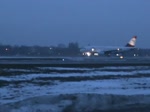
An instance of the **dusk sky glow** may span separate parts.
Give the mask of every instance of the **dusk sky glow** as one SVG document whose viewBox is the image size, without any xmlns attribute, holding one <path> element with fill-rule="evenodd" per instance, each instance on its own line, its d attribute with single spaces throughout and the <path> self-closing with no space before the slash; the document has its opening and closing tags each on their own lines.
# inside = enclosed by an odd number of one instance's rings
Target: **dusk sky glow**
<svg viewBox="0 0 150 112">
<path fill-rule="evenodd" d="M 131 37 L 135 35 L 138 37 L 136 46 L 139 47 L 150 48 L 150 13 L 149 15 L 150 7 L 150 0 L 0 0 L 0 43 L 4 44 L 17 45 L 38 45 L 45 46 L 56 45 L 62 43 L 67 44 L 70 42 L 78 42 L 82 47 L 89 44 L 93 45 L 110 46 L 123 46 L 129 41 Z"/>
</svg>

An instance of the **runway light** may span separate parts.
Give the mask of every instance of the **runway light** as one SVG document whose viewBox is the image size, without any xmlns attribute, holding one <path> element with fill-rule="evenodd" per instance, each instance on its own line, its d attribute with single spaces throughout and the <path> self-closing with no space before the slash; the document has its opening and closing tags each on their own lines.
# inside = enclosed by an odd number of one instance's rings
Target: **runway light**
<svg viewBox="0 0 150 112">
<path fill-rule="evenodd" d="M 10 49 L 6 48 L 4 49 L 7 51 Z"/>
<path fill-rule="evenodd" d="M 118 51 L 121 49 L 117 48 Z"/>
<path fill-rule="evenodd" d="M 119 54 L 116 54 L 116 56 L 119 56 Z"/>
<path fill-rule="evenodd" d="M 120 55 L 120 59 L 123 59 L 125 57 L 121 56 Z"/>
</svg>

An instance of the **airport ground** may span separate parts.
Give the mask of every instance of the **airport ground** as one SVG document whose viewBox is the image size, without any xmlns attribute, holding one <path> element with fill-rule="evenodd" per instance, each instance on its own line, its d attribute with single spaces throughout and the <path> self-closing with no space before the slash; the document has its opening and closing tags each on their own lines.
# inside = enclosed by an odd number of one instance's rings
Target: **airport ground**
<svg viewBox="0 0 150 112">
<path fill-rule="evenodd" d="M 125 112 L 149 112 L 150 108 L 150 59 L 147 57 L 136 57 L 128 58 L 106 57 L 95 58 L 83 57 L 63 57 L 55 58 L 57 57 L 48 58 L 50 57 L 40 58 L 27 58 L 22 57 L 20 58 L 1 58 L 0 61 L 1 66 L 0 73 L 0 112 L 116 112 L 120 111 Z"/>
</svg>

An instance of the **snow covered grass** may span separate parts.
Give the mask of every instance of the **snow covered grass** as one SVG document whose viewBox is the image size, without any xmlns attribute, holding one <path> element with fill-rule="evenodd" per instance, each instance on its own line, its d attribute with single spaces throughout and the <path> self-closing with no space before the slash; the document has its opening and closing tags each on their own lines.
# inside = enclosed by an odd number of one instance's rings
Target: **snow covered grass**
<svg viewBox="0 0 150 112">
<path fill-rule="evenodd" d="M 129 112 L 134 110 L 134 112 L 137 112 L 137 108 L 139 110 L 144 110 L 141 112 L 149 112 L 150 96 L 148 95 L 121 95 L 103 94 L 104 95 L 98 94 L 86 94 L 88 93 L 81 94 L 77 93 L 79 94 L 69 94 L 53 95 L 49 95 L 34 97 L 23 100 L 13 103 L 6 104 L 4 105 L 0 105 L 0 112 L 113 112 L 111 111 L 116 112 L 126 110 L 125 112 L 129 111 Z"/>
<path fill-rule="evenodd" d="M 77 93 L 86 94 L 98 94 L 102 95 L 103 94 L 124 95 L 149 95 L 150 93 L 150 70 L 148 66 L 144 66 L 146 67 L 114 67 L 92 68 L 56 68 L 50 67 L 42 68 L 42 67 L 31 70 L 34 73 L 31 73 L 29 69 L 25 70 L 20 69 L 18 70 L 8 69 L 4 71 L 12 74 L 10 75 L 0 75 L 0 87 L 1 85 L 0 92 L 0 104 L 2 104 L 19 101 L 37 96 L 51 95 L 72 94 L 79 94 Z M 18 71 L 20 72 L 23 71 L 23 74 L 16 74 L 14 73 Z M 36 71 L 35 74 L 33 71 Z"/>
<path fill-rule="evenodd" d="M 0 101 L 1 103 L 5 103 L 13 101 L 18 101 L 22 99 L 24 99 L 35 96 L 47 95 L 52 94 L 56 95 L 57 94 L 66 94 L 83 93 L 87 93 L 106 94 L 110 94 L 127 95 L 131 95 L 142 94 L 146 95 L 150 94 L 150 78 L 134 78 L 132 79 L 120 79 L 102 80 L 83 81 L 65 82 L 61 82 L 57 81 L 53 82 L 56 84 L 49 84 L 41 86 L 37 85 L 29 84 L 31 83 L 26 83 L 15 85 L 11 85 L 7 87 L 4 87 L 0 88 L 1 93 L 1 97 Z"/>
</svg>

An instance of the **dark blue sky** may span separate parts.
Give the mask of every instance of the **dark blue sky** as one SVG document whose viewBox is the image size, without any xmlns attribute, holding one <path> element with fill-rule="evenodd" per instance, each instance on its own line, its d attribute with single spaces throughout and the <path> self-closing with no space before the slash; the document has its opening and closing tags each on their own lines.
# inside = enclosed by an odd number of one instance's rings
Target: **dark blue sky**
<svg viewBox="0 0 150 112">
<path fill-rule="evenodd" d="M 0 43 L 6 44 L 17 45 L 40 45 L 45 46 L 52 45 L 56 45 L 60 43 L 68 44 L 70 42 L 77 42 L 83 46 L 88 44 L 95 45 L 99 45 L 106 46 L 104 45 L 115 46 L 124 46 L 133 35 L 137 35 L 138 37 L 137 43 L 137 47 L 145 47 L 150 48 L 150 12 L 149 14 L 150 8 L 150 0 L 0 0 Z"/>
</svg>

